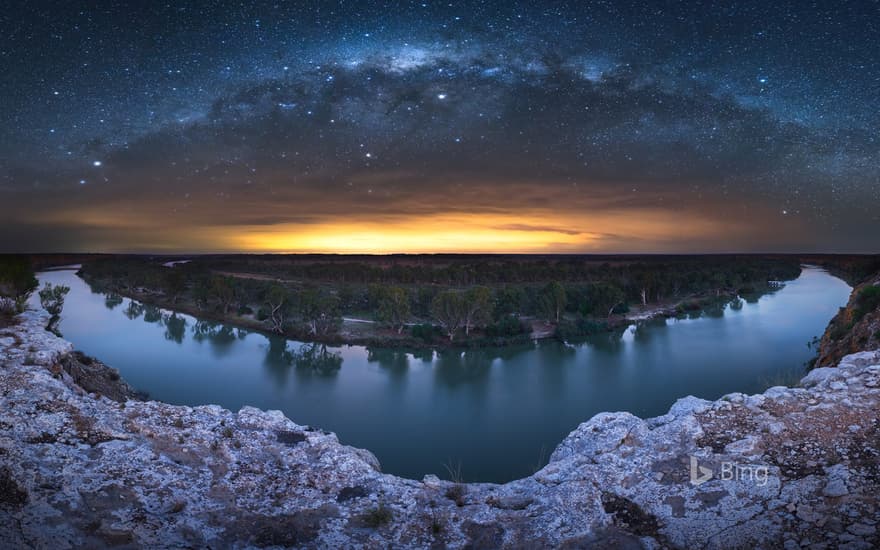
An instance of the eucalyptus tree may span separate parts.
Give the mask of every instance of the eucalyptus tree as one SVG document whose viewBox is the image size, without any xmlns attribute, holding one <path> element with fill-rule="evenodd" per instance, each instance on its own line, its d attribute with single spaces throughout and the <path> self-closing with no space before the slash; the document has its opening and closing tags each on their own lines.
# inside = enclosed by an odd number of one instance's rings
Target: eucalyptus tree
<svg viewBox="0 0 880 550">
<path fill-rule="evenodd" d="M 377 308 L 375 314 L 375 319 L 381 323 L 385 323 L 396 329 L 399 334 L 402 331 L 411 314 L 410 301 L 409 295 L 405 289 L 397 286 L 392 286 L 382 288 L 377 297 Z"/>
<path fill-rule="evenodd" d="M 566 303 L 566 291 L 562 284 L 556 281 L 548 283 L 542 290 L 540 297 L 540 302 L 545 313 L 551 320 L 554 319 L 557 324 L 559 322 L 562 311 L 564 311 Z"/>
<path fill-rule="evenodd" d="M 452 341 L 457 330 L 461 327 L 465 320 L 465 310 L 461 292 L 452 290 L 448 290 L 437 294 L 432 302 L 431 312 L 433 316 L 440 324 L 443 328 L 450 341 Z"/>
<path fill-rule="evenodd" d="M 466 336 L 469 335 L 470 329 L 475 326 L 484 326 L 491 320 L 493 307 L 491 291 L 487 287 L 481 286 L 470 288 L 465 292 L 463 298 L 464 327 Z"/>
<path fill-rule="evenodd" d="M 336 332 L 341 325 L 341 318 L 339 314 L 339 300 L 334 296 L 312 289 L 307 289 L 300 294 L 298 302 L 300 315 L 307 326 L 310 333 L 315 336 L 325 336 Z"/>
</svg>

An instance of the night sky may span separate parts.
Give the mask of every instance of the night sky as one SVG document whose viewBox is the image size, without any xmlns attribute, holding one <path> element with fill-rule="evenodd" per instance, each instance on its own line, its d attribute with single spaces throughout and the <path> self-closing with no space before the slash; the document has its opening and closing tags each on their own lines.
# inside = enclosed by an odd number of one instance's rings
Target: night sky
<svg viewBox="0 0 880 550">
<path fill-rule="evenodd" d="M 880 251 L 880 3 L 874 2 L 759 2 L 642 3 L 610 2 L 401 2 L 177 2 L 5 2 L 0 26 L 0 251 L 209 252 L 217 251 L 350 252 L 575 252 Z"/>
</svg>

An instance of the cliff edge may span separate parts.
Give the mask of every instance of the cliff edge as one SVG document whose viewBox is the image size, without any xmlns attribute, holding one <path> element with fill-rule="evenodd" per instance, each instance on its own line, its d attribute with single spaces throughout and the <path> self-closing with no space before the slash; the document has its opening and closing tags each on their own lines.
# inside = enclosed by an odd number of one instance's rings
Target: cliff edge
<svg viewBox="0 0 880 550">
<path fill-rule="evenodd" d="M 73 346 L 43 329 L 46 320 L 40 313 L 28 312 L 13 326 L 0 329 L 0 548 L 163 547 L 517 547 L 797 547 L 818 544 L 849 548 L 870 548 L 880 545 L 877 523 L 880 513 L 880 352 L 862 352 L 842 357 L 835 368 L 815 368 L 796 388 L 774 387 L 759 395 L 731 394 L 714 402 L 688 397 L 677 401 L 665 416 L 643 420 L 627 413 L 601 413 L 579 426 L 555 450 L 548 465 L 530 477 L 503 484 L 458 484 L 431 477 L 415 481 L 384 474 L 372 453 L 340 444 L 334 434 L 296 424 L 279 413 L 246 407 L 236 413 L 214 406 L 186 407 L 133 399 L 131 395 L 100 395 L 84 390 L 64 364 L 70 361 Z"/>
<path fill-rule="evenodd" d="M 829 324 L 819 343 L 818 355 L 815 365 L 820 367 L 834 365 L 846 355 L 860 351 L 880 349 L 880 272 L 863 281 L 854 288 L 846 306 L 841 308 Z"/>
</svg>

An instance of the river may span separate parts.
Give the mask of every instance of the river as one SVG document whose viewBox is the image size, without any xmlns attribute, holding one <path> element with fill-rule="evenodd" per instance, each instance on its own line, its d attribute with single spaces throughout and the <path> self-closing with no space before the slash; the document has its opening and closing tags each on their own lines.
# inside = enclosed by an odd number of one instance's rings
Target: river
<svg viewBox="0 0 880 550">
<path fill-rule="evenodd" d="M 805 266 L 800 277 L 773 294 L 694 319 L 673 319 L 641 323 L 620 334 L 601 335 L 573 345 L 549 340 L 530 346 L 445 351 L 440 353 L 344 346 L 325 349 L 217 324 L 97 294 L 71 270 L 40 272 L 39 281 L 70 286 L 59 329 L 80 350 L 117 368 L 130 384 L 165 402 L 195 406 L 214 403 L 236 411 L 244 405 L 280 410 L 296 422 L 336 432 L 343 443 L 368 449 L 378 456 L 384 471 L 417 479 L 428 473 L 468 480 L 501 482 L 528 475 L 545 463 L 555 446 L 581 422 L 602 411 L 628 411 L 645 418 L 663 414 L 675 400 L 688 394 L 712 400 L 731 392 L 759 392 L 769 386 L 798 380 L 813 352 L 807 342 L 820 335 L 839 307 L 845 304 L 851 287 L 820 269 Z"/>
</svg>

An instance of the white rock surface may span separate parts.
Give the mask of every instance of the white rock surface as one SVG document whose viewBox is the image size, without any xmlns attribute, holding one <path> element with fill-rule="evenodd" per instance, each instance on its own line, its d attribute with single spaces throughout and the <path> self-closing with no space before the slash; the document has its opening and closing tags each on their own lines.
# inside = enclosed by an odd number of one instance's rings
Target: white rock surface
<svg viewBox="0 0 880 550">
<path fill-rule="evenodd" d="M 29 311 L 16 326 L 0 329 L 0 548 L 142 547 L 146 548 L 355 547 L 701 547 L 828 547 L 869 548 L 880 544 L 877 533 L 880 468 L 880 352 L 848 355 L 837 368 L 817 369 L 804 378 L 802 388 L 773 388 L 760 397 L 732 394 L 713 403 L 688 396 L 675 403 L 668 414 L 644 421 L 628 413 L 601 413 L 577 427 L 555 450 L 548 465 L 533 476 L 504 484 L 454 484 L 429 476 L 419 482 L 384 474 L 372 453 L 339 444 L 335 435 L 296 424 L 277 411 L 264 412 L 248 407 L 234 413 L 215 406 L 181 407 L 151 401 L 119 403 L 83 392 L 57 365 L 72 345 L 43 330 L 46 318 Z M 699 476 L 706 467 L 713 477 L 699 484 L 691 483 L 692 456 Z"/>
</svg>

